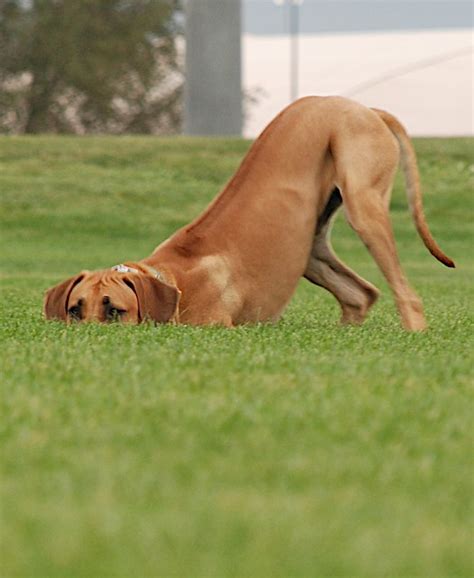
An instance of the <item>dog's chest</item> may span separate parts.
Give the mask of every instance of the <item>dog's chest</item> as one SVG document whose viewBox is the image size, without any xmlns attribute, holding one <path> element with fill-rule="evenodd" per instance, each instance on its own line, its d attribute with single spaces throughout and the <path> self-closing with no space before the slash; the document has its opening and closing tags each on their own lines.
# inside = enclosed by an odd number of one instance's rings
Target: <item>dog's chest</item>
<svg viewBox="0 0 474 578">
<path fill-rule="evenodd" d="M 210 285 L 210 292 L 231 315 L 237 311 L 241 307 L 242 301 L 242 295 L 235 278 L 235 274 L 232 270 L 229 260 L 225 256 L 215 255 L 210 255 L 202 258 L 200 264 L 205 271 Z"/>
</svg>

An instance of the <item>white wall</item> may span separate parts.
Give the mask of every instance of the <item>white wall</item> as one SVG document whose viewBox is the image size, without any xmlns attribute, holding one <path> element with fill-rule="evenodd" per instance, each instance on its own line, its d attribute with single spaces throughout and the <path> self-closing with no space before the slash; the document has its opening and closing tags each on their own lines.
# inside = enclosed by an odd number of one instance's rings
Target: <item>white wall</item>
<svg viewBox="0 0 474 578">
<path fill-rule="evenodd" d="M 312 36 L 302 35 L 299 40 L 300 54 L 299 95 L 316 94 L 320 95 L 337 94 L 349 96 L 367 105 L 386 109 L 399 117 L 412 135 L 474 135 L 473 85 L 474 71 L 472 29 L 442 31 L 432 30 L 401 32 L 332 34 Z M 243 89 L 252 92 L 259 88 L 263 93 L 256 104 L 249 107 L 244 127 L 244 136 L 255 137 L 278 112 L 289 103 L 289 40 L 287 36 L 265 36 L 245 34 L 243 38 Z"/>
</svg>

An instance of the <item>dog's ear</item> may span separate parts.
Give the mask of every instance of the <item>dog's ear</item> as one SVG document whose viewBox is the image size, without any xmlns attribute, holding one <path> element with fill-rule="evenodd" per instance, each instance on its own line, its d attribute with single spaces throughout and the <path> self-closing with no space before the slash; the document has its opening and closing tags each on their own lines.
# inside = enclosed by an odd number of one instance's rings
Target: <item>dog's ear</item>
<svg viewBox="0 0 474 578">
<path fill-rule="evenodd" d="M 72 290 L 85 276 L 87 272 L 81 272 L 81 273 L 49 289 L 46 293 L 44 301 L 44 314 L 47 320 L 54 319 L 67 320 L 67 308 L 69 296 Z"/>
<path fill-rule="evenodd" d="M 139 273 L 137 274 L 129 274 L 124 278 L 124 282 L 135 292 L 138 301 L 139 321 L 144 321 L 148 319 L 161 323 L 165 323 L 175 318 L 181 293 L 177 287 L 168 284 L 150 275 Z"/>
</svg>

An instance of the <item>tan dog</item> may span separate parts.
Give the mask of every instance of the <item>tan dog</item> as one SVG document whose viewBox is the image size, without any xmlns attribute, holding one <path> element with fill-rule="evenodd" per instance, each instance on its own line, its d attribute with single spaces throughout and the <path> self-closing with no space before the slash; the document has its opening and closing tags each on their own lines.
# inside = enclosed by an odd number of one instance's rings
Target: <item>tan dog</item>
<svg viewBox="0 0 474 578">
<path fill-rule="evenodd" d="M 368 108 L 342 97 L 307 97 L 295 102 L 276 117 L 255 142 L 232 179 L 201 216 L 157 247 L 151 256 L 138 263 L 129 263 L 98 272 L 84 272 L 47 291 L 44 312 L 48 319 L 140 322 L 146 319 L 189 324 L 219 324 L 231 327 L 238 324 L 278 320 L 302 276 L 331 292 L 341 305 L 343 323 L 361 323 L 378 297 L 378 290 L 347 267 L 333 253 L 329 240 L 331 222 L 336 210 L 343 204 L 348 221 L 366 245 L 391 286 L 405 329 L 422 330 L 425 324 L 421 301 L 407 283 L 399 264 L 388 211 L 391 191 L 401 152 L 410 208 L 418 231 L 426 246 L 435 257 L 450 268 L 454 263 L 444 255 L 431 236 L 424 217 L 415 153 L 406 131 L 394 117 L 383 111 Z"/>
</svg>

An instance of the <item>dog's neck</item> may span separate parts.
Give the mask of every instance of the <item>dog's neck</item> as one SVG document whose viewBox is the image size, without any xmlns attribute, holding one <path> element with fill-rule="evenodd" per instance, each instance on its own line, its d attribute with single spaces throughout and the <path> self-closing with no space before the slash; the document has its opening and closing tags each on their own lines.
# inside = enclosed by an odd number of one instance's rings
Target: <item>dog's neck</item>
<svg viewBox="0 0 474 578">
<path fill-rule="evenodd" d="M 145 265 L 141 263 L 126 264 L 122 264 L 124 263 L 113 266 L 111 269 L 120 273 L 148 273 L 157 279 L 161 281 L 170 285 L 175 285 L 175 283 L 171 281 L 165 273 L 149 265 Z"/>
</svg>

